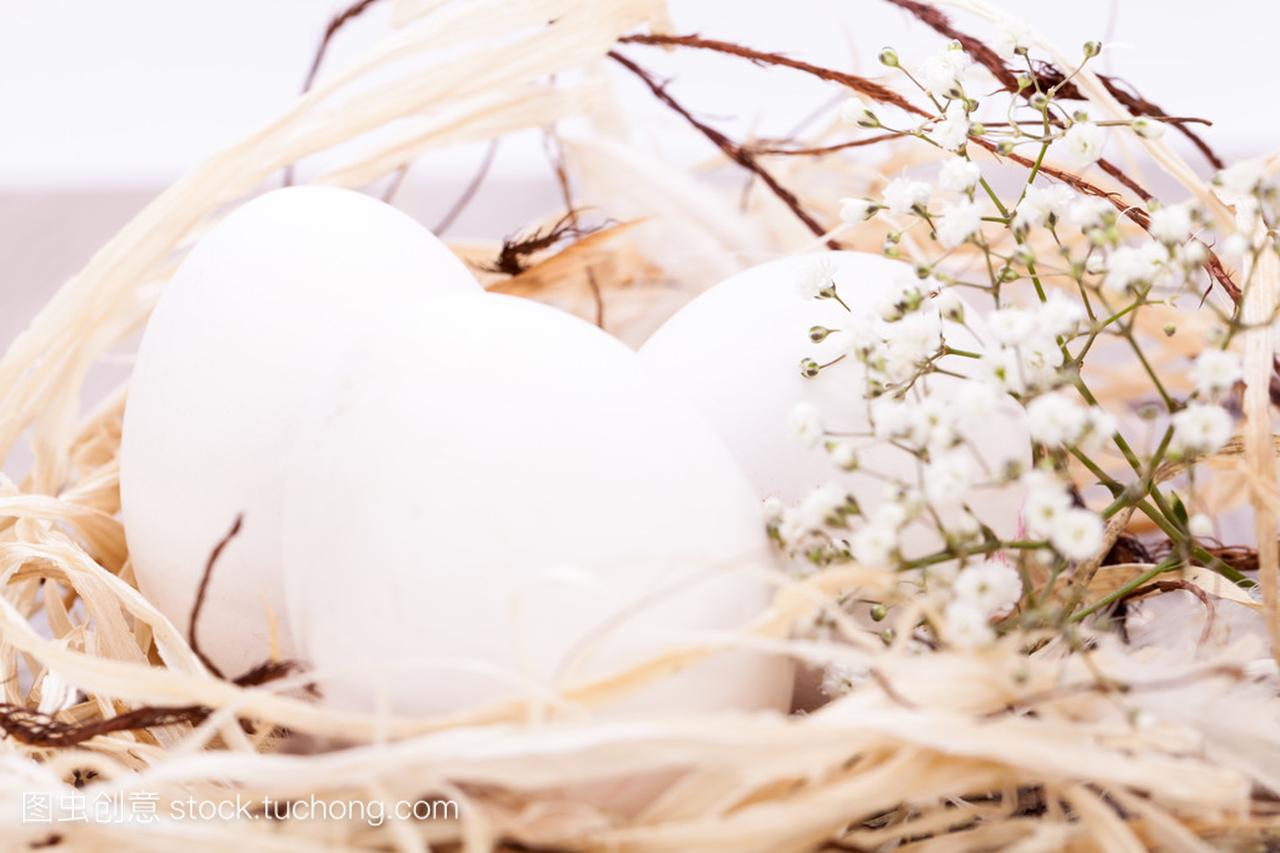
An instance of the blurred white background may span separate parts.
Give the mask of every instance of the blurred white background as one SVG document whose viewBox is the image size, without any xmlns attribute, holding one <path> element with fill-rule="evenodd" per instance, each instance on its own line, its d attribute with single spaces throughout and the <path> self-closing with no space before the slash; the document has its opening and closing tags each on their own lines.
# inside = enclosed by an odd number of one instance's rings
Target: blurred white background
<svg viewBox="0 0 1280 853">
<path fill-rule="evenodd" d="M 342 3 L 307 0 L 114 0 L 108 4 L 91 0 L 0 1 L 0 115 L 0 255 L 5 269 L 0 290 L 0 343 L 6 344 L 57 286 L 153 195 L 203 158 L 269 120 L 296 95 L 324 26 Z M 1103 57 L 1101 69 L 1120 76 L 1171 113 L 1214 118 L 1205 135 L 1228 158 L 1265 152 L 1278 129 L 1259 105 L 1270 100 L 1279 7 L 1254 0 L 1223 0 L 1194 6 L 1162 0 L 1038 0 L 1016 3 L 1016 13 L 1070 51 L 1091 37 L 1118 44 Z M 874 57 L 881 46 L 892 43 L 904 57 L 926 55 L 942 46 L 939 36 L 884 0 L 791 0 L 781 3 L 728 0 L 672 0 L 677 28 L 872 74 L 880 73 Z M 830 98 L 833 90 L 783 70 L 755 71 L 727 58 L 632 47 L 627 52 L 675 79 L 673 92 L 710 122 L 737 134 L 783 132 Z M 503 146 L 484 191 L 451 233 L 461 236 L 500 237 L 529 216 L 554 207 L 557 197 L 537 133 Z M 400 202 L 429 224 L 453 202 L 483 153 L 472 149 L 439 153 L 416 166 Z M 637 119 L 660 130 L 670 125 L 675 153 L 693 158 L 713 153 L 705 141 L 676 124 L 635 81 L 618 74 L 618 95 Z M 326 67 L 334 67 L 383 33 L 390 10 L 376 6 L 338 38 Z M 955 14 L 962 28 L 989 34 L 979 23 Z"/>
</svg>

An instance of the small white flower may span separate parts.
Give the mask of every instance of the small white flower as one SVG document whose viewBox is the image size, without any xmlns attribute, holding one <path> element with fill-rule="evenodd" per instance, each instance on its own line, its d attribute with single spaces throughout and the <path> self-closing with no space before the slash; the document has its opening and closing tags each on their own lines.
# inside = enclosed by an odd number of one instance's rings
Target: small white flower
<svg viewBox="0 0 1280 853">
<path fill-rule="evenodd" d="M 845 121 L 863 128 L 875 128 L 880 126 L 880 122 L 865 100 L 855 96 L 850 98 L 842 104 L 840 111 L 841 118 Z"/>
<path fill-rule="evenodd" d="M 762 513 L 767 525 L 775 525 L 780 522 L 784 514 L 785 508 L 781 500 L 776 497 L 772 496 L 765 499 L 762 503 Z"/>
<path fill-rule="evenodd" d="M 1095 556 L 1104 543 L 1105 527 L 1101 519 L 1097 514 L 1085 509 L 1071 508 L 1059 516 L 1054 524 L 1050 539 L 1051 543 L 1058 552 L 1069 559 L 1082 560 Z"/>
<path fill-rule="evenodd" d="M 824 434 L 824 426 L 819 410 L 812 404 L 802 402 L 794 404 L 789 415 L 788 424 L 793 435 L 803 444 L 810 447 L 816 446 Z"/>
<path fill-rule="evenodd" d="M 938 184 L 944 190 L 955 192 L 968 192 L 977 184 L 981 176 L 981 172 L 979 166 L 971 160 L 958 156 L 948 158 L 939 169 Z"/>
<path fill-rule="evenodd" d="M 1134 119 L 1130 123 L 1131 129 L 1140 137 L 1153 140 L 1161 138 L 1165 131 L 1164 123 L 1144 117 L 1139 117 Z"/>
<path fill-rule="evenodd" d="M 841 200 L 840 217 L 844 223 L 855 224 L 870 219 L 880 207 L 876 202 L 866 198 L 846 198 Z"/>
<path fill-rule="evenodd" d="M 943 206 L 936 230 L 938 242 L 946 249 L 952 249 L 962 244 L 980 228 L 982 220 L 982 210 L 980 205 L 974 202 L 966 201 L 951 205 Z"/>
<path fill-rule="evenodd" d="M 1237 232 L 1230 235 L 1222 242 L 1219 253 L 1230 259 L 1237 260 L 1242 259 L 1249 249 L 1248 241 L 1243 235 Z"/>
<path fill-rule="evenodd" d="M 890 213 L 897 215 L 903 215 L 911 212 L 914 207 L 926 207 L 931 194 L 931 187 L 928 183 L 903 177 L 899 177 L 891 181 L 884 189 L 882 195 L 884 203 Z"/>
<path fill-rule="evenodd" d="M 956 506 L 965 499 L 978 477 L 977 466 L 970 454 L 965 450 L 956 450 L 945 454 L 931 462 L 925 467 L 923 479 L 926 497 L 935 508 L 944 508 Z"/>
<path fill-rule="evenodd" d="M 1229 389 L 1232 385 L 1243 377 L 1243 369 L 1240 359 L 1235 353 L 1218 349 L 1209 349 L 1203 351 L 1196 360 L 1193 372 L 1194 385 L 1201 395 L 1211 397 Z"/>
<path fill-rule="evenodd" d="M 836 663 L 829 663 L 824 669 L 821 688 L 823 693 L 830 698 L 836 698 L 845 695 L 868 679 L 870 670 L 865 666 Z"/>
<path fill-rule="evenodd" d="M 1015 210 L 1014 224 L 1015 228 L 1024 230 L 1028 227 L 1044 225 L 1051 216 L 1057 219 L 1062 219 L 1077 197 L 1076 193 L 1064 185 L 1056 184 L 1049 186 L 1030 186 Z"/>
<path fill-rule="evenodd" d="M 1041 444 L 1049 446 L 1071 445 L 1078 441 L 1089 425 L 1087 409 L 1061 394 L 1047 394 L 1036 398 L 1027 407 L 1027 427 L 1032 438 Z"/>
<path fill-rule="evenodd" d="M 971 64 L 967 55 L 958 43 L 954 43 L 945 50 L 927 59 L 920 68 L 919 77 L 925 88 L 936 95 L 947 95 L 963 86 L 963 79 Z"/>
<path fill-rule="evenodd" d="M 1017 60 L 1021 52 L 1025 53 L 1031 46 L 1030 42 L 1031 32 L 1029 25 L 1022 19 L 1010 16 L 1006 16 L 997 22 L 997 35 L 994 41 L 995 49 L 1005 59 L 1011 61 Z"/>
<path fill-rule="evenodd" d="M 806 299 L 816 299 L 824 295 L 834 285 L 834 266 L 828 258 L 818 258 L 804 265 L 798 276 L 795 286 L 797 294 Z"/>
<path fill-rule="evenodd" d="M 1174 432 L 1170 446 L 1176 452 L 1205 454 L 1214 452 L 1220 448 L 1230 439 L 1234 429 L 1234 423 L 1230 414 L 1219 406 L 1210 404 L 1192 403 L 1172 417 Z"/>
<path fill-rule="evenodd" d="M 892 555 L 897 545 L 897 535 L 895 529 L 879 524 L 869 524 L 858 530 L 850 539 L 850 550 L 855 560 L 870 568 L 889 568 Z"/>
<path fill-rule="evenodd" d="M 1023 506 L 1023 520 L 1029 532 L 1040 538 L 1049 538 L 1065 513 L 1071 509 L 1071 501 L 1062 484 L 1043 471 L 1032 471 L 1023 476 L 1022 481 L 1027 488 L 1027 494 Z"/>
<path fill-rule="evenodd" d="M 952 591 L 955 601 L 972 606 L 989 615 L 998 614 L 1008 611 L 1020 600 L 1023 591 L 1020 577 L 1014 568 L 1003 562 L 990 559 L 964 567 L 953 584 Z"/>
<path fill-rule="evenodd" d="M 1149 231 L 1154 238 L 1166 244 L 1179 244 L 1185 242 L 1190 236 L 1193 224 L 1192 212 L 1190 206 L 1185 204 L 1160 207 L 1152 213 L 1150 220 Z"/>
<path fill-rule="evenodd" d="M 991 336 L 1000 343 L 1011 346 L 1026 342 L 1037 330 L 1036 316 L 1025 309 L 1012 307 L 998 310 L 992 313 L 988 321 L 988 326 Z"/>
<path fill-rule="evenodd" d="M 1103 128 L 1090 122 L 1077 122 L 1070 127 L 1054 147 L 1054 151 L 1072 168 L 1082 170 L 1097 162 L 1101 155 L 1101 150 L 1105 142 L 1105 132 Z"/>
<path fill-rule="evenodd" d="M 1210 517 L 1203 513 L 1198 513 L 1191 516 L 1188 520 L 1188 528 L 1192 535 L 1198 538 L 1206 538 L 1214 535 L 1214 524 Z"/>
<path fill-rule="evenodd" d="M 1147 243 L 1138 247 L 1124 247 L 1117 249 L 1110 254 L 1104 284 L 1108 287 L 1121 291 L 1128 290 L 1140 285 L 1152 285 L 1162 278 L 1166 271 L 1167 257 L 1162 247 L 1153 243 Z"/>
<path fill-rule="evenodd" d="M 1021 359 L 1014 349 L 1003 347 L 993 347 L 986 350 L 980 363 L 980 376 L 1000 391 L 1016 394 L 1023 394 L 1026 390 L 1026 382 Z"/>
<path fill-rule="evenodd" d="M 942 318 L 956 322 L 963 322 L 965 314 L 965 304 L 954 288 L 943 288 L 934 298 L 934 305 Z"/>
<path fill-rule="evenodd" d="M 1217 173 L 1214 178 L 1214 183 L 1233 193 L 1240 195 L 1249 195 L 1256 191 L 1262 183 L 1266 173 L 1265 165 L 1261 159 L 1253 159 L 1239 162 Z"/>
<path fill-rule="evenodd" d="M 847 470 L 852 470 L 857 468 L 858 464 L 858 459 L 855 447 L 850 442 L 837 442 L 832 447 L 830 451 L 833 461 L 841 468 Z"/>
<path fill-rule="evenodd" d="M 953 101 L 947 108 L 943 120 L 934 125 L 932 132 L 933 140 L 944 149 L 953 152 L 957 151 L 965 145 L 970 128 L 970 121 L 961 101 Z"/>
<path fill-rule="evenodd" d="M 1065 296 L 1057 291 L 1053 291 L 1046 302 L 1039 307 L 1036 313 L 1036 323 L 1039 332 L 1053 338 L 1074 334 L 1085 318 L 1084 310 L 1078 302 Z"/>
<path fill-rule="evenodd" d="M 885 333 L 885 343 L 891 357 L 898 359 L 912 365 L 917 365 L 934 355 L 942 345 L 942 335 L 941 320 L 935 313 L 916 311 L 889 326 Z"/>
<path fill-rule="evenodd" d="M 1079 444 L 1080 448 L 1088 452 L 1096 451 L 1104 444 L 1114 436 L 1118 429 L 1118 424 L 1114 416 L 1105 410 L 1098 407 L 1089 407 L 1088 412 L 1088 422 L 1085 434 Z"/>
<path fill-rule="evenodd" d="M 944 611 L 945 621 L 944 636 L 948 642 L 960 648 L 967 649 L 979 648 L 990 644 L 996 637 L 990 623 L 989 615 L 978 608 L 961 602 L 951 602 Z"/>
<path fill-rule="evenodd" d="M 1065 219 L 1071 225 L 1083 231 L 1088 231 L 1106 224 L 1107 220 L 1115 216 L 1115 209 L 1110 203 L 1101 198 L 1086 196 L 1082 196 L 1075 200 L 1066 210 Z"/>
</svg>

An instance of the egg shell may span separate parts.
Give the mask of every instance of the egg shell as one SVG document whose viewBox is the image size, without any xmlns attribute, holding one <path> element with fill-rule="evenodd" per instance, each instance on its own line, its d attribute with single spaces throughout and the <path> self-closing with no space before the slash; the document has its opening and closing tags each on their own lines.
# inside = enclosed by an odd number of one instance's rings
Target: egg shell
<svg viewBox="0 0 1280 853">
<path fill-rule="evenodd" d="M 273 633 L 286 657 L 294 653 L 285 621 L 279 545 L 280 504 L 284 452 L 309 425 L 296 423 L 299 406 L 310 387 L 330 381 L 345 341 L 385 315 L 431 314 L 433 299 L 443 293 L 481 293 L 472 275 L 442 243 L 408 216 L 363 194 L 334 188 L 298 187 L 268 192 L 235 210 L 201 239 L 166 286 L 144 332 L 133 372 L 124 420 L 121 453 L 122 514 L 134 569 L 142 592 L 181 629 L 186 629 L 197 586 L 211 549 L 243 513 L 243 529 L 224 551 L 213 574 L 198 629 L 201 646 L 217 665 L 233 676 L 268 658 Z"/>
<path fill-rule="evenodd" d="M 829 429 L 858 434 L 869 430 L 867 401 L 862 396 L 866 370 L 852 358 L 806 379 L 798 367 L 806 356 L 824 364 L 838 356 L 835 335 L 815 345 L 807 335 L 813 325 L 839 330 L 849 315 L 836 300 L 804 298 L 796 286 L 820 262 L 830 263 L 840 297 L 854 309 L 868 308 L 894 292 L 894 283 L 903 277 L 916 277 L 911 266 L 869 253 L 839 251 L 789 256 L 748 269 L 704 292 L 669 319 L 639 350 L 643 361 L 704 414 L 728 444 L 762 498 L 775 497 L 792 506 L 819 485 L 834 480 L 844 482 L 867 512 L 883 501 L 884 483 L 863 473 L 843 474 L 823 449 L 804 446 L 791 431 L 788 415 L 798 402 L 815 405 Z M 973 439 L 974 450 L 993 471 L 1012 458 L 1025 460 L 1030 445 L 1020 409 L 1011 401 L 990 412 L 989 421 Z M 1022 495 L 1016 487 L 976 490 L 970 503 L 980 519 L 1005 537 L 1016 534 Z M 907 452 L 867 439 L 852 439 L 862 466 L 914 482 L 916 461 Z M 982 350 L 986 336 L 981 315 L 970 307 L 963 326 L 946 320 L 943 330 L 946 343 L 965 350 Z M 910 555 L 928 552 L 941 543 L 936 536 L 922 530 L 910 531 L 903 550 Z M 928 393 L 954 399 L 965 381 L 945 376 L 929 376 Z M 950 358 L 946 368 L 962 373 L 971 370 L 965 359 Z"/>
<path fill-rule="evenodd" d="M 290 618 L 329 704 L 348 709 L 388 708 L 403 715 L 446 712 L 513 698 L 550 698 L 557 689 L 617 671 L 659 651 L 741 628 L 767 608 L 774 588 L 760 572 L 774 567 L 757 500 L 730 453 L 702 418 L 650 378 L 633 351 L 589 324 L 539 303 L 486 294 L 480 298 L 442 300 L 430 314 L 412 318 L 390 317 L 343 356 L 340 381 L 309 410 L 316 429 L 290 455 L 283 529 Z M 720 653 L 610 707 L 610 711 L 786 708 L 791 690 L 791 665 L 783 658 L 736 650 Z"/>
</svg>

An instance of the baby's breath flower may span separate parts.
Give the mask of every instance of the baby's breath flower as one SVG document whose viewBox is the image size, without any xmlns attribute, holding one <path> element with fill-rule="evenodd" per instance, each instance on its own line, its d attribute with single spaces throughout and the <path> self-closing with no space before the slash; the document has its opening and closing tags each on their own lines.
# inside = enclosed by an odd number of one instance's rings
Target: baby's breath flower
<svg viewBox="0 0 1280 853">
<path fill-rule="evenodd" d="M 827 258 L 819 258 L 805 265 L 796 282 L 796 291 L 803 298 L 808 299 L 827 298 L 834 294 L 834 266 Z"/>
<path fill-rule="evenodd" d="M 933 189 L 928 183 L 903 177 L 899 177 L 891 181 L 884 189 L 882 195 L 884 203 L 891 214 L 902 215 L 909 213 L 916 207 L 926 207 Z"/>
<path fill-rule="evenodd" d="M 971 606 L 988 615 L 1004 613 L 1016 605 L 1022 594 L 1022 583 L 1017 571 L 1008 564 L 995 560 L 987 559 L 980 562 L 966 566 L 958 575 L 952 586 L 952 595 L 955 602 Z"/>
<path fill-rule="evenodd" d="M 1241 195 L 1249 195 L 1258 190 L 1264 180 L 1266 172 L 1264 163 L 1258 159 L 1240 161 L 1218 172 L 1213 178 L 1213 182 L 1229 192 Z"/>
<path fill-rule="evenodd" d="M 841 118 L 847 122 L 863 128 L 872 129 L 880 126 L 880 121 L 865 101 L 857 97 L 852 97 L 843 104 L 840 111 Z"/>
<path fill-rule="evenodd" d="M 1188 529 L 1190 533 L 1198 538 L 1205 538 L 1214 535 L 1214 524 L 1210 517 L 1203 513 L 1197 513 L 1188 518 Z"/>
<path fill-rule="evenodd" d="M 961 156 L 954 156 L 946 159 L 939 170 L 938 183 L 942 189 L 954 192 L 968 192 L 977 184 L 981 174 L 979 166 L 973 161 Z"/>
<path fill-rule="evenodd" d="M 869 219 L 880 209 L 880 205 L 870 199 L 864 198 L 846 198 L 841 200 L 840 217 L 844 223 L 855 224 Z"/>
<path fill-rule="evenodd" d="M 988 327 L 992 337 L 1002 344 L 1013 346 L 1027 341 L 1036 331 L 1036 316 L 1025 309 L 1010 307 L 993 312 L 988 321 Z"/>
<path fill-rule="evenodd" d="M 956 322 L 964 322 L 965 306 L 963 301 L 954 288 L 944 288 L 938 292 L 933 301 L 936 308 L 942 318 Z"/>
<path fill-rule="evenodd" d="M 1062 218 L 1078 196 L 1069 188 L 1060 184 L 1050 186 L 1030 186 L 1015 210 L 1014 225 L 1016 229 L 1025 231 L 1028 227 L 1044 225 L 1052 217 L 1056 219 Z"/>
<path fill-rule="evenodd" d="M 869 678 L 869 669 L 865 666 L 837 663 L 829 663 L 824 669 L 821 688 L 823 693 L 830 698 L 835 698 L 845 695 L 864 682 Z"/>
<path fill-rule="evenodd" d="M 1083 435 L 1089 423 L 1087 409 L 1073 400 L 1059 394 L 1047 394 L 1036 398 L 1027 407 L 1027 424 L 1029 433 L 1034 440 L 1046 446 L 1072 445 Z"/>
<path fill-rule="evenodd" d="M 821 414 L 815 405 L 802 402 L 794 404 L 789 415 L 788 424 L 791 432 L 800 442 L 806 446 L 812 447 L 817 445 L 824 435 L 824 427 Z"/>
<path fill-rule="evenodd" d="M 1101 155 L 1101 150 L 1105 142 L 1105 133 L 1104 129 L 1090 122 L 1077 122 L 1069 128 L 1055 147 L 1055 152 L 1070 166 L 1078 170 L 1082 170 L 1097 162 Z"/>
<path fill-rule="evenodd" d="M 945 620 L 944 637 L 950 644 L 963 649 L 973 649 L 988 645 L 996 638 L 990 623 L 989 616 L 980 609 L 967 603 L 951 602 L 944 611 Z"/>
<path fill-rule="evenodd" d="M 1167 257 L 1162 248 L 1154 243 L 1146 243 L 1137 247 L 1122 247 L 1112 252 L 1108 259 L 1107 273 L 1104 283 L 1109 287 L 1122 291 L 1133 289 L 1140 285 L 1153 285 L 1165 270 Z"/>
<path fill-rule="evenodd" d="M 1185 204 L 1161 206 L 1153 212 L 1150 220 L 1149 231 L 1154 238 L 1165 244 L 1180 244 L 1186 241 L 1190 236 L 1193 224 L 1192 212 L 1190 206 Z"/>
<path fill-rule="evenodd" d="M 946 107 L 945 118 L 934 126 L 931 133 L 934 141 L 944 149 L 954 152 L 963 147 L 967 139 L 970 128 L 970 123 L 963 103 L 959 101 L 954 101 Z"/>
<path fill-rule="evenodd" d="M 1245 255 L 1249 248 L 1247 239 L 1241 234 L 1237 232 L 1230 235 L 1221 243 L 1218 253 L 1232 260 L 1239 260 Z"/>
<path fill-rule="evenodd" d="M 1020 55 L 1024 55 L 1030 47 L 1030 39 L 1031 31 L 1029 25 L 1022 19 L 1010 16 L 1006 16 L 997 22 L 997 35 L 994 41 L 995 48 L 1000 55 L 1007 60 L 1014 61 Z"/>
<path fill-rule="evenodd" d="M 1065 557 L 1072 560 L 1083 560 L 1095 556 L 1104 543 L 1105 527 L 1100 517 L 1091 511 L 1079 508 L 1071 508 L 1062 513 L 1055 521 L 1050 538 L 1051 543 L 1056 550 Z"/>
<path fill-rule="evenodd" d="M 1110 203 L 1101 198 L 1082 196 L 1073 201 L 1066 210 L 1065 221 L 1084 232 L 1108 224 L 1108 220 L 1114 221 L 1115 209 Z"/>
<path fill-rule="evenodd" d="M 1143 117 L 1133 119 L 1130 123 L 1131 129 L 1140 137 L 1153 140 L 1158 139 L 1163 136 L 1165 130 L 1164 123 Z"/>
<path fill-rule="evenodd" d="M 959 91 L 963 86 L 963 79 L 971 64 L 970 59 L 958 43 L 953 42 L 947 49 L 926 59 L 920 70 L 919 78 L 926 89 L 936 95 L 948 96 Z"/>
<path fill-rule="evenodd" d="M 1038 331 L 1046 336 L 1055 337 L 1074 334 L 1085 317 L 1084 311 L 1078 301 L 1069 298 L 1057 291 L 1053 291 L 1045 303 L 1041 304 L 1036 313 L 1036 320 Z"/>
<path fill-rule="evenodd" d="M 1226 391 L 1244 375 L 1240 359 L 1235 353 L 1218 349 L 1206 349 L 1197 357 L 1193 371 L 1193 379 L 1197 390 L 1202 396 L 1211 397 Z"/>
<path fill-rule="evenodd" d="M 836 465 L 847 471 L 855 470 L 858 466 L 858 459 L 855 447 L 850 442 L 835 442 L 830 449 L 831 456 Z"/>
<path fill-rule="evenodd" d="M 1230 438 L 1233 432 L 1234 424 L 1230 414 L 1219 406 L 1211 404 L 1193 403 L 1172 416 L 1174 432 L 1170 445 L 1171 449 L 1178 453 L 1206 454 L 1214 452 L 1223 446 Z"/>
<path fill-rule="evenodd" d="M 870 568 L 888 568 L 893 554 L 897 546 L 897 533 L 892 527 L 874 523 L 861 527 L 850 539 L 850 550 L 855 560 Z"/>
<path fill-rule="evenodd" d="M 969 451 L 961 449 L 945 453 L 925 467 L 923 479 L 926 497 L 935 508 L 946 508 L 958 505 L 963 502 L 979 476 L 976 464 Z"/>
<path fill-rule="evenodd" d="M 1022 481 L 1027 490 L 1027 495 L 1023 505 L 1023 520 L 1028 530 L 1032 535 L 1042 538 L 1050 538 L 1063 515 L 1071 509 L 1071 500 L 1060 482 L 1044 471 L 1034 470 L 1023 476 Z"/>
<path fill-rule="evenodd" d="M 978 204 L 968 200 L 951 205 L 944 206 L 941 212 L 941 217 L 937 224 L 936 233 L 939 244 L 949 250 L 967 241 L 981 226 L 982 218 L 982 207 Z"/>
</svg>

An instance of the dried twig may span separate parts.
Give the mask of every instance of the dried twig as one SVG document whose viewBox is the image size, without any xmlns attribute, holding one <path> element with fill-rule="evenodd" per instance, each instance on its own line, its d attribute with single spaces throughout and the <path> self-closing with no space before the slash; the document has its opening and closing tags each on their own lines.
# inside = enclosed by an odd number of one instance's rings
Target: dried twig
<svg viewBox="0 0 1280 853">
<path fill-rule="evenodd" d="M 608 56 L 640 78 L 658 99 L 681 116 L 704 136 L 722 150 L 725 155 L 742 167 L 760 178 L 766 185 L 814 235 L 823 236 L 827 230 L 811 215 L 803 207 L 794 193 L 782 186 L 773 175 L 757 162 L 755 157 L 750 151 L 739 146 L 722 133 L 696 118 L 666 91 L 666 86 L 658 82 L 653 75 L 616 51 L 609 51 Z M 831 248 L 841 248 L 837 242 L 829 239 L 828 244 Z"/>
<path fill-rule="evenodd" d="M 197 636 L 197 624 L 203 608 L 212 571 L 225 548 L 241 531 L 243 523 L 243 515 L 237 515 L 230 529 L 214 547 L 209 555 L 197 589 L 190 616 L 188 628 L 188 641 L 192 650 L 209 671 L 217 677 L 225 680 L 225 675 L 207 656 L 200 647 Z"/>
</svg>

